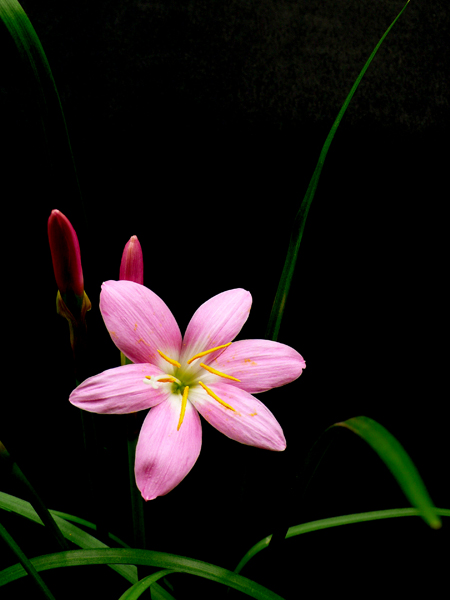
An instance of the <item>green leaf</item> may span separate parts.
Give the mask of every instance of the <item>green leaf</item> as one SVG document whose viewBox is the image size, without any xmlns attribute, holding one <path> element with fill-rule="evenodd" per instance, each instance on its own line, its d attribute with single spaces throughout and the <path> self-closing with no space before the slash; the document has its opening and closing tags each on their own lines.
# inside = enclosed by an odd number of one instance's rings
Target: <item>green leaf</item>
<svg viewBox="0 0 450 600">
<path fill-rule="evenodd" d="M 74 525 L 66 521 L 71 520 L 81 524 L 91 529 L 95 530 L 96 526 L 90 522 L 68 514 L 50 510 L 50 511 L 66 539 L 83 548 L 99 548 L 108 547 L 100 541 Z M 42 522 L 30 504 L 16 497 L 0 492 L 0 508 L 14 512 L 37 523 L 42 524 Z M 136 567 L 129 565 L 109 565 L 113 570 L 133 584 L 138 581 Z M 156 582 L 152 588 L 152 594 L 155 600 L 174 600 L 172 596 L 158 584 Z M 110 532 L 109 537 L 118 543 L 122 546 L 127 546 L 126 544 Z"/>
<path fill-rule="evenodd" d="M 31 578 L 37 589 L 40 593 L 40 597 L 44 597 L 48 600 L 56 600 L 29 560 L 12 537 L 3 526 L 0 522 L 0 536 L 9 548 L 19 560 L 23 568 Z"/>
<path fill-rule="evenodd" d="M 64 520 L 78 524 L 95 531 L 97 530 L 97 526 L 91 522 L 74 515 L 59 511 L 51 510 L 50 512 L 53 516 L 57 516 L 63 518 Z M 108 537 L 113 541 L 120 546 L 125 547 L 131 547 L 118 537 L 110 532 L 109 531 Z"/>
<path fill-rule="evenodd" d="M 60 99 L 50 66 L 39 38 L 32 24 L 22 7 L 17 0 L 0 0 L 0 17 L 14 41 L 18 52 L 22 60 L 23 71 L 20 78 L 28 83 L 30 90 L 30 97 L 37 102 L 44 135 L 44 142 L 48 157 L 53 169 L 53 177 L 61 170 L 65 173 L 66 181 L 66 195 L 72 190 L 73 198 L 83 206 L 80 188 L 73 155 L 65 119 Z M 0 35 L 4 32 L 0 28 Z M 2 58 L 7 61 L 7 56 Z M 23 141 L 28 144 L 28 139 Z"/>
<path fill-rule="evenodd" d="M 379 423 L 365 416 L 359 416 L 333 425 L 329 430 L 335 427 L 343 427 L 357 434 L 372 447 L 392 473 L 411 505 L 417 508 L 425 522 L 434 529 L 440 528 L 442 524 L 432 500 L 418 471 L 411 459 L 397 439 Z"/>
<path fill-rule="evenodd" d="M 391 518 L 411 516 L 421 516 L 420 511 L 416 508 L 402 508 L 400 509 L 392 509 L 354 514 L 329 518 L 298 525 L 289 528 L 286 535 L 286 539 L 297 536 L 302 534 L 329 528 L 345 525 Z M 239 573 L 250 560 L 263 549 L 269 546 L 272 536 L 269 535 L 257 543 L 247 552 L 239 563 L 234 572 Z M 435 508 L 436 514 L 443 516 L 450 517 L 450 509 Z"/>
<path fill-rule="evenodd" d="M 26 477 L 13 457 L 9 453 L 0 440 L 0 464 L 9 476 L 15 479 L 21 486 L 25 493 L 31 500 L 33 506 L 45 525 L 53 535 L 55 539 L 58 543 L 61 549 L 68 551 L 69 547 L 42 499 Z"/>
<path fill-rule="evenodd" d="M 99 540 L 72 524 L 59 517 L 52 511 L 50 511 L 64 537 L 78 546 L 82 548 L 108 548 L 108 546 Z M 17 513 L 30 520 L 42 525 L 42 521 L 33 508 L 28 502 L 7 494 L 0 492 L 0 508 Z M 111 567 L 130 582 L 134 584 L 137 580 L 137 572 L 136 568 L 131 566 L 120 565 Z"/>
<path fill-rule="evenodd" d="M 193 559 L 166 553 L 144 550 L 139 550 L 122 548 L 118 549 L 103 548 L 88 550 L 77 550 L 47 555 L 35 558 L 31 561 L 36 571 L 40 572 L 46 570 L 63 567 L 99 564 L 117 565 L 124 564 L 142 565 L 162 568 L 193 575 L 205 578 L 233 588 L 259 600 L 283 600 L 280 596 L 257 583 L 221 567 Z M 0 572 L 0 586 L 23 577 L 26 573 L 21 565 L 17 564 Z"/>
<path fill-rule="evenodd" d="M 123 594 L 121 596 L 118 600 L 135 600 L 141 596 L 143 592 L 149 588 L 155 582 L 166 575 L 175 572 L 172 570 L 163 569 L 146 577 L 139 581 L 131 587 Z"/>
<path fill-rule="evenodd" d="M 295 267 L 308 212 L 315 193 L 326 156 L 337 129 L 353 96 L 365 73 L 384 40 L 409 3 L 408 1 L 386 31 L 369 57 L 357 78 L 335 120 L 327 137 L 319 157 L 318 162 L 294 222 L 289 243 L 288 251 L 276 294 L 268 324 L 265 337 L 274 341 L 277 339 Z"/>
</svg>

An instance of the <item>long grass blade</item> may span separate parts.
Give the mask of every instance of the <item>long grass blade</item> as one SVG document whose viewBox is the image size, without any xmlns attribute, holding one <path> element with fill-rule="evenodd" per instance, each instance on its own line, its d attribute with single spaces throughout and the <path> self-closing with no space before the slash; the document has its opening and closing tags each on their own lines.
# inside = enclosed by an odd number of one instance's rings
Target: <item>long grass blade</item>
<svg viewBox="0 0 450 600">
<path fill-rule="evenodd" d="M 81 548 L 108 548 L 108 546 L 93 536 L 72 524 L 59 517 L 53 513 L 53 517 L 65 538 Z M 0 492 L 0 508 L 14 512 L 30 520 L 42 525 L 42 521 L 33 508 L 28 502 L 10 495 Z M 122 565 L 117 566 L 113 565 L 112 568 L 133 584 L 137 581 L 137 572 L 135 567 Z"/>
<path fill-rule="evenodd" d="M 156 567 L 194 575 L 226 585 L 259 600 L 283 600 L 280 596 L 255 582 L 221 567 L 193 559 L 166 553 L 146 550 L 101 548 L 103 549 L 77 550 L 47 555 L 35 558 L 31 561 L 35 569 L 39 572 L 46 570 L 63 567 L 102 564 L 114 565 L 123 564 L 130 564 Z M 0 586 L 23 577 L 26 573 L 19 563 L 0 572 Z"/>
<path fill-rule="evenodd" d="M 316 191 L 320 176 L 327 153 L 337 129 L 354 94 L 370 64 L 384 40 L 409 3 L 408 0 L 402 9 L 383 35 L 368 59 L 357 78 L 336 118 L 326 139 L 310 182 L 293 224 L 288 250 L 266 331 L 266 338 L 276 341 L 278 336 L 295 267 L 308 212 Z"/>
<path fill-rule="evenodd" d="M 397 439 L 379 423 L 365 416 L 359 416 L 334 424 L 329 430 L 336 427 L 346 428 L 356 434 L 371 446 L 392 473 L 411 505 L 417 508 L 424 521 L 433 529 L 439 529 L 442 524 L 434 505 L 423 481 L 417 469 L 409 456 Z"/>
<path fill-rule="evenodd" d="M 39 590 L 40 597 L 44 597 L 48 600 L 55 600 L 54 597 L 34 567 L 10 534 L 7 531 L 0 522 L 0 536 L 19 561 L 26 574 L 28 574 L 35 585 L 37 590 Z"/>
<path fill-rule="evenodd" d="M 288 499 L 292 508 L 296 507 L 303 502 L 308 489 L 324 457 L 330 448 L 337 440 L 337 433 L 340 428 L 348 429 L 360 436 L 375 451 L 392 473 L 411 505 L 417 508 L 427 524 L 434 529 L 440 528 L 441 524 L 437 511 L 422 479 L 410 457 L 395 437 L 381 425 L 368 417 L 360 416 L 333 425 L 325 430 L 312 447 L 305 461 L 301 474 L 296 480 Z M 276 550 L 284 541 L 289 528 L 288 515 L 292 513 L 288 510 L 285 515 L 280 515 L 280 524 L 275 529 L 271 538 L 271 548 Z"/>
<path fill-rule="evenodd" d="M 14 41 L 18 52 L 22 60 L 23 72 L 21 76 L 22 80 L 26 81 L 30 90 L 30 97 L 36 101 L 43 130 L 45 147 L 53 171 L 52 174 L 55 179 L 61 170 L 64 181 L 66 193 L 72 192 L 72 197 L 83 206 L 81 192 L 70 141 L 61 102 L 49 63 L 39 38 L 31 22 L 20 4 L 17 0 L 0 0 L 0 17 Z M 54 187 L 60 191 L 56 183 Z"/>
<path fill-rule="evenodd" d="M 318 520 L 290 527 L 286 535 L 286 539 L 307 533 L 324 529 L 345 525 L 391 518 L 414 516 L 421 517 L 419 509 L 410 507 L 408 508 L 392 509 L 354 514 L 341 516 Z M 237 566 L 234 572 L 239 574 L 246 564 L 258 553 L 269 546 L 272 536 L 269 535 L 258 542 L 246 553 Z M 441 516 L 450 517 L 450 509 L 436 508 L 436 513 Z"/>
<path fill-rule="evenodd" d="M 128 589 L 125 593 L 120 596 L 119 600 L 136 600 L 153 584 L 158 580 L 163 577 L 175 571 L 169 569 L 165 569 L 156 572 L 146 577 L 138 582 Z"/>
<path fill-rule="evenodd" d="M 10 476 L 16 479 L 21 485 L 43 523 L 53 535 L 62 550 L 68 550 L 69 546 L 43 501 L 24 474 L 17 463 L 9 453 L 0 440 L 0 463 Z"/>
</svg>

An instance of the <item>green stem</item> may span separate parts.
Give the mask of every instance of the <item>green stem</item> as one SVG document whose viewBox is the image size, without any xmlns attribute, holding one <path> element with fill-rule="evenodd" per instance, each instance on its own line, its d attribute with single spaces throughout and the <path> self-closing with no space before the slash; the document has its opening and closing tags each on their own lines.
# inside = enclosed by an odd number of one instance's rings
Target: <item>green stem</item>
<svg viewBox="0 0 450 600">
<path fill-rule="evenodd" d="M 132 515 L 133 535 L 134 548 L 145 549 L 146 545 L 145 527 L 144 512 L 143 507 L 144 501 L 136 485 L 135 474 L 135 454 L 139 431 L 138 415 L 134 413 L 126 415 L 127 429 L 128 462 L 130 494 Z"/>
</svg>

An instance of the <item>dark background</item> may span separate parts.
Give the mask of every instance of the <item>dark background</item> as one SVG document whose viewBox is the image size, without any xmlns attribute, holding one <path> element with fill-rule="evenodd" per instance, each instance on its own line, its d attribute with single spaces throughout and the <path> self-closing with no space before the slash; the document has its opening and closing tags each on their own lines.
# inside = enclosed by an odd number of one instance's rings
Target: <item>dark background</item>
<svg viewBox="0 0 450 600">
<path fill-rule="evenodd" d="M 86 469 L 81 460 L 79 414 L 66 400 L 74 386 L 67 324 L 54 312 L 56 291 L 46 233 L 47 218 L 54 207 L 70 218 L 79 235 L 86 290 L 94 306 L 87 319 L 94 353 L 93 373 L 118 365 L 119 356 L 102 323 L 97 304 L 102 281 L 118 278 L 121 253 L 131 235 L 137 235 L 143 248 L 145 284 L 163 298 L 184 330 L 196 307 L 213 295 L 237 286 L 250 290 L 255 304 L 239 339 L 263 337 L 286 253 L 290 229 L 329 130 L 363 64 L 403 3 L 385 0 L 152 2 L 132 0 L 65 3 L 47 1 L 22 3 L 42 42 L 58 88 L 77 165 L 83 205 L 69 173 L 62 143 L 49 169 L 37 108 L 13 46 L 3 27 L 1 34 L 2 183 L 4 368 L 0 437 L 51 508 L 90 518 L 92 501 L 86 488 Z M 324 461 L 303 508 L 288 491 L 296 482 L 306 453 L 322 431 L 332 423 L 362 414 L 377 420 L 397 437 L 415 462 L 437 507 L 449 507 L 448 458 L 446 223 L 449 115 L 448 7 L 446 2 L 412 2 L 386 39 L 356 93 L 332 143 L 308 219 L 279 340 L 298 349 L 308 365 L 298 382 L 260 396 L 284 427 L 288 445 L 285 453 L 271 453 L 233 443 L 205 423 L 202 454 L 188 477 L 168 495 L 146 504 L 148 548 L 202 559 L 233 570 L 246 550 L 286 520 L 290 525 L 336 515 L 409 505 L 393 478 L 373 452 L 351 434 L 343 433 Z M 447 577 L 440 558 L 449 541 L 447 528 L 434 533 L 418 519 L 401 519 L 340 528 L 292 539 L 273 556 L 261 554 L 242 572 L 289 598 L 327 595 L 344 586 L 348 597 L 360 597 L 362 587 L 401 594 L 423 587 L 430 598 Z M 99 477 L 104 483 L 104 513 L 113 531 L 131 544 L 124 420 L 114 416 L 99 419 L 106 460 Z M 37 527 L 3 514 L 1 518 L 31 556 L 57 550 Z M 98 597 L 85 583 L 93 568 L 44 576 L 58 598 L 68 597 L 67 581 L 75 596 Z M 178 575 L 177 596 L 216 597 L 218 586 Z M 114 588 L 106 597 L 118 597 L 127 584 L 113 574 Z M 4 589 L 12 594 L 29 589 L 23 580 Z M 5 481 L 2 490 L 21 495 L 12 482 Z M 107 568 L 95 571 L 101 581 L 109 580 Z M 15 561 L 2 549 L 6 566 Z"/>
</svg>

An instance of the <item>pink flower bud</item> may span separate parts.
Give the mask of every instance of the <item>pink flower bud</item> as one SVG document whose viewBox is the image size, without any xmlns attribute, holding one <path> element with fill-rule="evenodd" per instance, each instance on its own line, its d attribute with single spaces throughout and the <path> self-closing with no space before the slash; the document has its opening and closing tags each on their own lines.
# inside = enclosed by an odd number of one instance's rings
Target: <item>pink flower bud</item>
<svg viewBox="0 0 450 600">
<path fill-rule="evenodd" d="M 58 210 L 53 210 L 48 221 L 48 235 L 53 264 L 54 273 L 58 289 L 62 295 L 72 291 L 77 297 L 83 297 L 84 293 L 84 283 L 81 263 L 79 242 L 75 231 L 69 220 Z"/>
<path fill-rule="evenodd" d="M 137 236 L 133 235 L 125 246 L 122 257 L 120 269 L 119 279 L 132 281 L 143 285 L 143 256 L 141 246 L 138 240 Z"/>
</svg>

